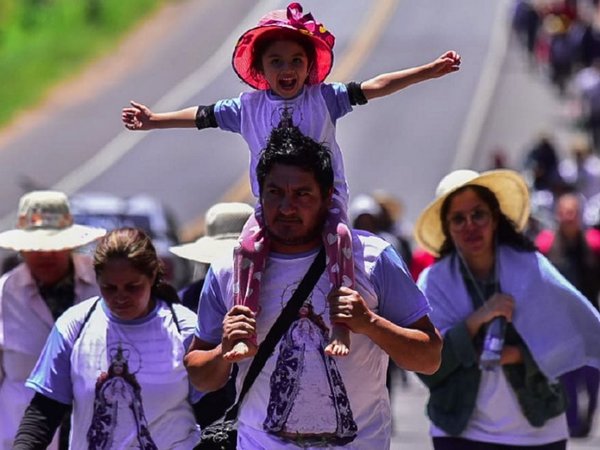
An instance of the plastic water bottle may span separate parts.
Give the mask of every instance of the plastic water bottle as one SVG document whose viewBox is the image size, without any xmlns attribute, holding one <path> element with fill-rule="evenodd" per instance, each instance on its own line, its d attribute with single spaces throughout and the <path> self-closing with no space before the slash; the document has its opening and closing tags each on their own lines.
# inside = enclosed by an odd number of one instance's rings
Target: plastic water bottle
<svg viewBox="0 0 600 450">
<path fill-rule="evenodd" d="M 501 316 L 493 319 L 487 326 L 482 353 L 480 357 L 479 365 L 481 370 L 493 370 L 499 366 L 503 347 L 506 327 L 506 318 Z"/>
</svg>

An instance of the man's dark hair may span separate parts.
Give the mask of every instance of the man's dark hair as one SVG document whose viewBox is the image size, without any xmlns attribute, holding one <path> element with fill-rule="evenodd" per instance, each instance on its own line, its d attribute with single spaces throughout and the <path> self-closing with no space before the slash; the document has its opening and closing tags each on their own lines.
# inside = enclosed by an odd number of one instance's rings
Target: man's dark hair
<svg viewBox="0 0 600 450">
<path fill-rule="evenodd" d="M 333 187 L 334 177 L 330 152 L 327 146 L 317 142 L 305 135 L 295 126 L 281 126 L 273 129 L 266 146 L 262 152 L 256 170 L 261 195 L 265 180 L 275 164 L 280 164 L 299 167 L 303 170 L 313 173 L 323 195 L 327 195 Z"/>
</svg>

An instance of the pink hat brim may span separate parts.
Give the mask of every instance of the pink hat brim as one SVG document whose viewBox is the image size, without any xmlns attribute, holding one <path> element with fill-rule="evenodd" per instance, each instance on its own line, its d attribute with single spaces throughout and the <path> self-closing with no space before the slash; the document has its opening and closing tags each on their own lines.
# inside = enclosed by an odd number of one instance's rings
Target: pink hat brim
<svg viewBox="0 0 600 450">
<path fill-rule="evenodd" d="M 232 57 L 232 65 L 234 70 L 240 79 L 253 88 L 260 90 L 265 90 L 270 88 L 268 82 L 259 74 L 254 73 L 251 68 L 252 60 L 252 50 L 257 38 L 266 32 L 279 29 L 288 29 L 294 31 L 310 38 L 314 45 L 315 49 L 315 60 L 310 72 L 308 80 L 308 84 L 317 84 L 323 82 L 327 77 L 331 71 L 334 58 L 332 48 L 319 37 L 300 31 L 291 26 L 281 25 L 260 26 L 260 25 L 247 31 L 241 36 L 236 45 Z"/>
</svg>

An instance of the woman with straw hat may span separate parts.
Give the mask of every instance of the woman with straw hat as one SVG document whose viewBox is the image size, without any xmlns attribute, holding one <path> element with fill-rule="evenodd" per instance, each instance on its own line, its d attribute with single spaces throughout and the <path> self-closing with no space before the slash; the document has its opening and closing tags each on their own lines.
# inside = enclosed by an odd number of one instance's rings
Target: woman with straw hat
<svg viewBox="0 0 600 450">
<path fill-rule="evenodd" d="M 535 248 L 533 244 L 522 232 L 529 215 L 528 188 L 519 174 L 509 170 L 495 170 L 479 174 L 470 170 L 457 170 L 444 177 L 438 185 L 435 200 L 420 214 L 415 227 L 415 238 L 422 247 L 440 258 L 422 273 L 417 282 L 433 306 L 432 319 L 445 337 L 441 369 L 433 376 L 420 376 L 431 392 L 427 410 L 431 423 L 430 431 L 435 449 L 484 449 L 513 448 L 565 449 L 568 436 L 564 395 L 556 377 L 585 364 L 600 367 L 600 317 L 584 298 Z"/>
<path fill-rule="evenodd" d="M 0 278 L 0 406 L 0 450 L 10 449 L 21 417 L 34 393 L 23 384 L 33 368 L 55 321 L 68 307 L 98 293 L 90 257 L 71 252 L 75 248 L 88 244 L 105 234 L 105 230 L 74 224 L 66 194 L 54 191 L 33 191 L 20 198 L 16 228 L 0 233 L 0 247 L 20 252 L 23 262 Z"/>
</svg>

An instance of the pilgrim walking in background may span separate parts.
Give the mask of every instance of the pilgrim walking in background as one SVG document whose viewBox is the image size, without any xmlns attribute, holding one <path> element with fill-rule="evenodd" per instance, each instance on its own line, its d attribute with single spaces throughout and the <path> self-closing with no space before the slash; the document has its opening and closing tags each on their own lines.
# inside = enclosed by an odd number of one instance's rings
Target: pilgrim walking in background
<svg viewBox="0 0 600 450">
<path fill-rule="evenodd" d="M 93 264 L 101 295 L 93 297 L 67 310 L 54 325 L 42 353 L 26 383 L 35 393 L 21 421 L 13 449 L 17 450 L 46 448 L 59 422 L 72 404 L 70 449 L 100 449 L 117 448 L 172 449 L 189 450 L 198 442 L 200 433 L 194 414 L 193 406 L 200 394 L 191 387 L 182 360 L 196 323 L 196 314 L 179 304 L 175 289 L 163 281 L 164 271 L 151 239 L 142 231 L 134 228 L 120 228 L 109 232 L 97 245 Z"/>
<path fill-rule="evenodd" d="M 394 249 L 402 259 L 406 267 L 410 267 L 411 261 L 411 254 L 409 245 L 407 241 L 401 241 L 399 236 L 392 232 L 391 217 L 384 209 L 380 203 L 371 195 L 365 194 L 359 194 L 351 201 L 348 214 L 349 216 L 351 227 L 356 230 L 362 230 L 367 231 L 378 236 L 391 244 Z M 408 381 L 405 371 L 399 368 L 391 361 L 388 367 L 386 384 L 390 393 L 390 397 L 392 397 L 392 378 L 394 373 L 398 371 L 405 386 Z"/>
<path fill-rule="evenodd" d="M 556 202 L 555 214 L 557 230 L 543 230 L 537 237 L 535 241 L 539 249 L 572 284 L 579 290 L 594 307 L 598 309 L 598 297 L 600 293 L 600 231 L 593 228 L 586 228 L 583 223 L 583 211 L 584 197 L 576 192 L 560 195 Z M 595 367 L 584 366 L 562 375 L 561 380 L 564 384 L 568 400 L 567 419 L 570 435 L 574 437 L 584 437 L 589 434 L 597 406 L 600 381 L 600 371 Z"/>
<path fill-rule="evenodd" d="M 415 237 L 421 246 L 441 258 L 421 273 L 418 283 L 432 305 L 431 319 L 444 336 L 441 368 L 434 374 L 420 376 L 430 390 L 427 412 L 431 423 L 430 431 L 435 449 L 487 449 L 535 447 L 548 450 L 565 449 L 568 436 L 565 393 L 557 377 L 583 366 L 600 367 L 600 315 L 585 297 L 542 255 L 522 232 L 529 215 L 529 201 L 527 185 L 520 175 L 511 170 L 494 170 L 480 174 L 470 170 L 456 170 L 439 181 L 435 200 L 420 214 L 415 227 Z"/>
<path fill-rule="evenodd" d="M 210 207 L 205 213 L 205 234 L 194 242 L 172 247 L 169 250 L 177 256 L 193 261 L 200 266 L 198 270 L 202 275 L 195 280 L 180 292 L 182 304 L 197 313 L 199 300 L 209 265 L 214 261 L 231 256 L 244 224 L 253 212 L 253 208 L 246 203 L 230 202 L 227 203 L 218 203 Z M 236 395 L 235 382 L 238 366 L 234 366 L 230 377 L 225 386 L 215 391 L 203 394 L 196 407 L 196 419 L 202 428 L 223 417 L 228 408 L 234 403 Z"/>
<path fill-rule="evenodd" d="M 305 135 L 326 143 L 332 153 L 335 178 L 333 202 L 322 235 L 328 258 L 327 270 L 333 286 L 354 287 L 351 241 L 347 223 L 348 191 L 341 152 L 335 136 L 337 120 L 351 111 L 354 106 L 364 104 L 375 98 L 390 95 L 415 83 L 440 77 L 459 70 L 460 57 L 455 51 L 449 51 L 427 64 L 398 71 L 381 74 L 360 83 L 324 83 L 325 79 L 332 69 L 335 36 L 310 14 L 304 14 L 300 3 L 290 3 L 286 10 L 272 11 L 261 18 L 257 26 L 248 30 L 239 38 L 233 53 L 233 69 L 239 77 L 256 91 L 242 93 L 239 97 L 222 100 L 208 106 L 201 105 L 165 113 L 155 113 L 146 106 L 132 101 L 131 106 L 123 109 L 122 120 L 129 130 L 146 130 L 179 127 L 216 128 L 241 134 L 248 144 L 250 152 L 250 177 L 253 195 L 258 198 L 259 188 L 255 172 L 260 153 L 266 144 L 272 129 L 278 127 L 297 126 Z M 265 231 L 262 211 L 258 203 L 255 213 L 245 226 L 236 255 L 235 285 L 236 303 L 247 305 L 255 312 L 259 310 L 258 302 L 261 280 L 270 245 L 270 237 Z M 336 324 L 326 353 L 341 357 L 349 352 L 350 340 L 348 330 Z M 256 344 L 252 338 L 235 346 L 225 357 L 232 361 L 252 355 L 256 352 Z"/>
<path fill-rule="evenodd" d="M 33 191 L 20 198 L 16 228 L 0 233 L 0 247 L 20 252 L 22 262 L 0 278 L 0 406 L 0 450 L 10 450 L 19 422 L 34 393 L 24 385 L 40 354 L 50 332 L 58 317 L 69 307 L 98 293 L 91 258 L 72 251 L 76 248 L 93 242 L 104 234 L 106 230 L 74 224 L 66 194 L 54 191 Z M 58 448 L 58 434 L 50 449 Z M 66 448 L 66 443 L 61 440 L 60 448 Z"/>
<path fill-rule="evenodd" d="M 245 223 L 253 212 L 253 208 L 246 203 L 234 202 L 223 202 L 211 206 L 205 213 L 205 234 L 193 242 L 171 247 L 169 250 L 174 254 L 197 264 L 195 272 L 201 274 L 179 293 L 183 305 L 197 313 L 200 293 L 204 283 L 205 275 L 209 265 L 215 260 L 227 256 L 233 252 Z"/>
</svg>

